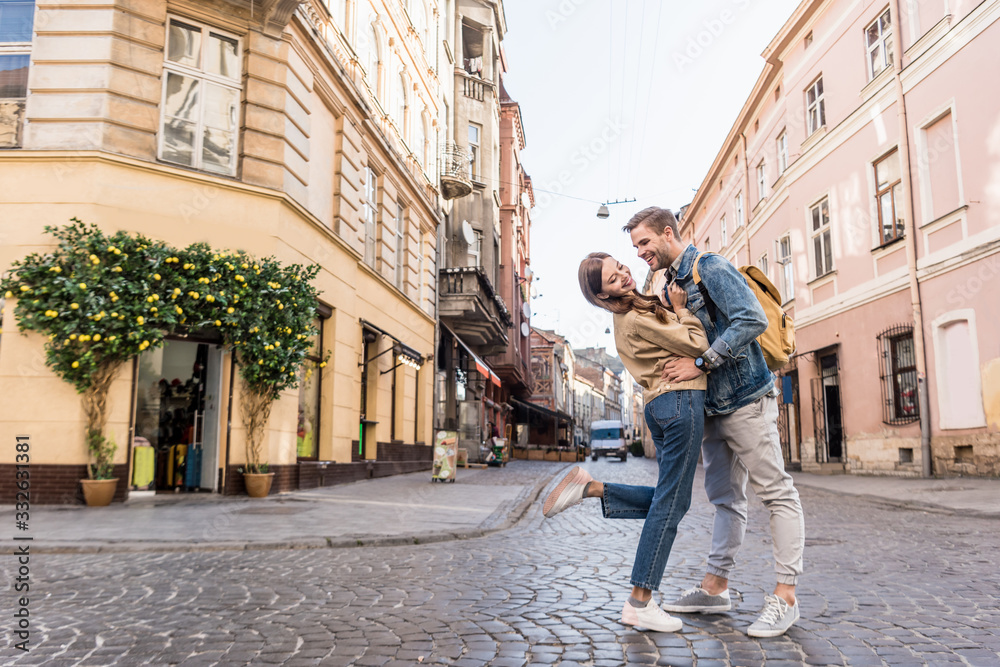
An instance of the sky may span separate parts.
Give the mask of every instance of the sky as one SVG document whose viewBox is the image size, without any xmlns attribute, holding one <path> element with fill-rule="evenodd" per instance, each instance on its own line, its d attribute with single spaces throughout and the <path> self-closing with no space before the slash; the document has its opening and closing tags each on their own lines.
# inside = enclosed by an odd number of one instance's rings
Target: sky
<svg viewBox="0 0 1000 667">
<path fill-rule="evenodd" d="M 640 286 L 648 271 L 621 228 L 634 213 L 652 204 L 676 210 L 691 201 L 764 66 L 761 54 L 794 10 L 800 0 L 704 0 L 694 3 L 654 0 L 508 0 L 504 4 L 508 32 L 503 42 L 508 68 L 503 81 L 508 94 L 520 104 L 527 146 L 520 156 L 535 189 L 530 252 L 537 297 L 532 300 L 532 325 L 565 335 L 574 347 L 605 347 L 615 355 L 610 314 L 585 302 L 576 280 L 579 263 L 589 252 L 606 251 L 628 265 Z M 595 217 L 601 202 L 636 201 L 609 205 L 610 217 L 602 220 Z"/>
</svg>

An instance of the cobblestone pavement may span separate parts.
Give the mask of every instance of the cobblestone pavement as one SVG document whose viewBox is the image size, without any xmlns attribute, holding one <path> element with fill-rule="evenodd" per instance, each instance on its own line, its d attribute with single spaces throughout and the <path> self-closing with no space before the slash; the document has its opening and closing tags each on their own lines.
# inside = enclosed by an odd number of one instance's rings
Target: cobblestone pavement
<svg viewBox="0 0 1000 667">
<path fill-rule="evenodd" d="M 516 527 L 484 538 L 411 546 L 170 553 L 39 554 L 31 559 L 31 649 L 27 654 L 10 648 L 13 558 L 2 560 L 7 619 L 0 663 L 16 665 L 213 665 L 271 664 L 300 665 L 611 665 L 638 664 L 717 666 L 730 665 L 1000 665 L 1000 574 L 995 562 L 1000 543 L 998 520 L 883 506 L 862 498 L 803 488 L 807 532 L 806 575 L 798 588 L 803 619 L 783 637 L 757 641 L 744 634 L 774 582 L 766 514 L 755 502 L 739 568 L 732 583 L 741 599 L 732 613 L 685 617 L 682 633 L 642 633 L 619 623 L 641 521 L 604 521 L 597 500 L 589 500 L 550 520 L 542 520 L 537 502 Z M 712 518 L 699 478 L 695 483 L 695 503 L 682 524 L 661 592 L 668 598 L 701 578 Z M 603 460 L 585 464 L 600 480 L 642 482 L 655 480 L 655 462 L 635 458 L 624 464 Z M 517 461 L 490 479 L 507 484 L 519 474 Z"/>
</svg>

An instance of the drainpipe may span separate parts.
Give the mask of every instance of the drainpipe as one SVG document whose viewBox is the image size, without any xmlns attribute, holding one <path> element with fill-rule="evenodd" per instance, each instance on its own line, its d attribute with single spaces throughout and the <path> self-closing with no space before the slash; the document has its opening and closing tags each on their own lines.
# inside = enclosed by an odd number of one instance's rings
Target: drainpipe
<svg viewBox="0 0 1000 667">
<path fill-rule="evenodd" d="M 750 233 L 749 229 L 750 223 L 749 191 L 750 189 L 749 172 L 749 168 L 746 137 L 745 132 L 741 132 L 741 143 L 743 155 L 744 169 L 743 179 L 744 183 L 742 198 L 743 213 L 746 239 L 747 265 L 753 265 L 752 255 L 750 245 Z"/>
<path fill-rule="evenodd" d="M 918 382 L 918 400 L 920 420 L 922 472 L 923 477 L 933 476 L 929 408 L 926 369 L 926 355 L 922 306 L 917 271 L 916 238 L 913 199 L 912 174 L 908 140 L 908 129 L 904 91 L 901 79 L 902 65 L 902 34 L 895 38 L 893 62 L 896 102 L 898 114 L 899 155 L 902 169 L 906 176 L 903 182 L 906 191 L 903 198 L 907 261 L 914 329 L 914 349 Z M 900 26 L 899 0 L 891 0 L 890 6 L 895 25 Z"/>
</svg>

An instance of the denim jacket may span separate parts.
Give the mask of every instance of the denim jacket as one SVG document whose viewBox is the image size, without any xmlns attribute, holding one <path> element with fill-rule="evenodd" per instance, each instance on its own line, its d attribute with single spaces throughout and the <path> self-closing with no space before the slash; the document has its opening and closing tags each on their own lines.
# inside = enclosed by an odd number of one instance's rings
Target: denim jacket
<svg viewBox="0 0 1000 667">
<path fill-rule="evenodd" d="M 715 305 L 715 322 L 711 319 L 708 308 L 693 278 L 693 263 L 699 251 L 690 244 L 682 254 L 675 282 L 686 290 L 688 297 L 687 309 L 698 317 L 704 326 L 711 346 L 704 356 L 710 363 L 705 411 L 708 416 L 730 413 L 753 402 L 770 391 L 775 378 L 768 368 L 756 338 L 767 328 L 767 319 L 759 302 L 737 269 L 724 257 L 708 253 L 699 261 L 699 273 L 702 283 Z"/>
</svg>

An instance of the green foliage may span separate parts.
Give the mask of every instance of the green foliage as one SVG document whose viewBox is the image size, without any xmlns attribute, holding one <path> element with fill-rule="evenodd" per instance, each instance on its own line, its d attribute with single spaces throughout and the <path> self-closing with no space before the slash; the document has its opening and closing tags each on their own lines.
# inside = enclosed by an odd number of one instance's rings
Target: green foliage
<svg viewBox="0 0 1000 667">
<path fill-rule="evenodd" d="M 632 455 L 636 457 L 644 457 L 644 451 L 643 446 L 641 440 L 633 440 L 629 446 L 629 450 Z"/>
<path fill-rule="evenodd" d="M 113 458 L 118 446 L 112 439 L 105 438 L 99 431 L 88 431 L 87 438 L 89 452 L 94 463 L 90 464 L 88 471 L 89 479 L 100 480 L 113 478 Z"/>
<path fill-rule="evenodd" d="M 260 259 L 241 251 L 218 251 L 199 243 L 180 251 L 161 241 L 122 231 L 110 235 L 73 217 L 70 226 L 44 228 L 59 241 L 53 253 L 34 253 L 12 264 L 10 276 L 0 281 L 0 290 L 17 299 L 15 313 L 19 329 L 47 334 L 46 364 L 83 394 L 92 388 L 101 368 L 115 368 L 145 350 L 162 346 L 166 335 L 214 328 L 221 332 L 224 344 L 236 353 L 245 386 L 270 401 L 298 383 L 298 372 L 318 332 L 313 323 L 317 315 L 317 291 L 312 284 L 319 266 L 282 265 L 272 257 Z M 88 442 L 92 450 L 104 424 L 88 424 Z"/>
</svg>

